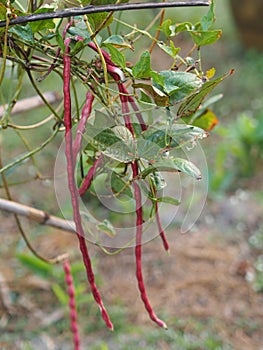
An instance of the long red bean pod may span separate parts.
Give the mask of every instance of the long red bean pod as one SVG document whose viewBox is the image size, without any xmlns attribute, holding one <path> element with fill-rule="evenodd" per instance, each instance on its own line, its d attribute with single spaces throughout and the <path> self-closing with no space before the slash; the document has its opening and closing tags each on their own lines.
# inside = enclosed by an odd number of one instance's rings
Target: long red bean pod
<svg viewBox="0 0 263 350">
<path fill-rule="evenodd" d="M 96 172 L 96 170 L 103 162 L 103 158 L 101 155 L 99 158 L 95 160 L 93 165 L 89 170 L 85 178 L 84 179 L 82 184 L 78 191 L 79 191 L 79 195 L 82 196 L 84 195 L 91 185 L 93 179 Z"/>
<path fill-rule="evenodd" d="M 79 350 L 80 348 L 80 339 L 78 326 L 77 319 L 77 312 L 75 300 L 75 292 L 72 275 L 71 274 L 71 270 L 70 265 L 68 260 L 65 260 L 63 264 L 64 271 L 65 275 L 65 281 L 67 285 L 68 291 L 69 300 L 70 316 L 71 324 L 71 328 L 73 335 L 74 346 L 74 350 Z"/>
<path fill-rule="evenodd" d="M 136 274 L 138 285 L 142 300 L 149 315 L 152 320 L 160 326 L 164 328 L 167 328 L 166 324 L 161 320 L 157 317 L 152 308 L 147 295 L 144 282 L 142 271 L 142 233 L 143 215 L 141 199 L 141 191 L 139 186 L 134 180 L 134 193 L 136 205 L 136 245 L 135 249 L 136 263 Z M 134 110 L 143 130 L 147 129 L 146 125 L 133 98 L 129 98 L 129 94 L 124 85 L 121 81 L 120 75 L 118 71 L 119 69 L 115 66 L 111 60 L 109 55 L 103 50 L 102 50 L 107 66 L 108 71 L 117 83 L 120 94 L 120 98 L 122 106 L 122 112 L 124 116 L 125 124 L 134 137 L 134 130 L 131 121 L 130 117 L 129 112 L 128 102 L 130 102 Z M 133 178 L 136 178 L 138 175 L 138 165 L 136 161 L 131 163 L 133 174 Z M 94 43 L 89 43 L 89 45 L 92 49 L 96 50 Z M 165 237 L 162 229 L 161 231 L 163 236 Z M 157 219 L 157 221 L 160 225 L 160 220 Z"/>
<path fill-rule="evenodd" d="M 143 277 L 142 268 L 142 235 L 143 215 L 141 194 L 141 190 L 139 186 L 136 181 L 133 182 L 134 188 L 134 195 L 136 206 L 136 244 L 135 248 L 136 266 L 136 277 L 138 282 L 138 286 L 141 296 L 141 298 L 150 317 L 156 324 L 163 328 L 167 328 L 166 324 L 156 316 L 151 305 L 147 295 Z M 134 132 L 133 127 L 130 121 L 128 102 L 127 96 L 121 94 L 122 91 L 121 84 L 119 86 L 120 91 L 120 96 L 122 107 L 122 112 L 124 116 L 126 126 L 134 136 Z M 137 161 L 133 161 L 131 164 L 133 175 L 133 180 L 136 179 L 139 173 L 138 165 Z"/>
<path fill-rule="evenodd" d="M 79 153 L 84 132 L 85 132 L 87 122 L 92 110 L 92 105 L 94 98 L 93 94 L 92 93 L 88 91 L 86 95 L 86 100 L 82 110 L 81 118 L 77 127 L 76 135 L 75 139 L 73 143 L 73 153 L 74 159 L 76 158 L 78 153 Z"/>
<path fill-rule="evenodd" d="M 71 197 L 74 221 L 76 226 L 76 231 L 79 242 L 80 251 L 81 251 L 88 279 L 93 296 L 100 309 L 102 317 L 109 329 L 113 330 L 113 325 L 105 308 L 96 284 L 91 262 L 88 251 L 85 239 L 85 234 L 83 229 L 79 207 L 78 191 L 76 185 L 74 173 L 75 165 L 76 161 L 73 154 L 72 139 L 71 126 L 72 128 L 71 113 L 71 106 L 70 83 L 71 63 L 69 53 L 69 45 L 70 39 L 65 39 L 66 50 L 63 58 L 64 64 L 63 76 L 64 80 L 64 113 L 65 135 L 66 147 L 65 151 L 67 162 L 68 184 Z"/>
<path fill-rule="evenodd" d="M 143 216 L 141 196 L 141 191 L 139 185 L 134 180 L 134 193 L 136 205 L 136 217 L 137 215 L 136 224 L 136 244 L 135 248 L 136 264 L 136 275 L 138 283 L 138 287 L 141 295 L 141 298 L 150 317 L 156 324 L 163 328 L 167 329 L 165 322 L 159 319 L 154 312 L 148 298 L 145 287 L 142 270 L 142 234 Z M 138 175 L 138 165 L 136 161 L 131 164 L 133 173 L 133 178 L 136 178 Z"/>
</svg>

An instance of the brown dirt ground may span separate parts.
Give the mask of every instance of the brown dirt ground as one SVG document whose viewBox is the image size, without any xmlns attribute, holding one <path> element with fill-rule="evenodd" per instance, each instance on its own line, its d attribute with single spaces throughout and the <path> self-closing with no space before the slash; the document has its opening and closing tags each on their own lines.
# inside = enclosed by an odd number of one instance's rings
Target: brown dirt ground
<svg viewBox="0 0 263 350">
<path fill-rule="evenodd" d="M 263 295 L 255 292 L 245 278 L 247 274 L 253 272 L 253 268 L 250 253 L 245 249 L 243 240 L 238 243 L 231 240 L 224 240 L 215 232 L 207 228 L 202 228 L 193 233 L 187 234 L 177 234 L 175 230 L 170 230 L 167 235 L 171 243 L 170 257 L 163 250 L 159 238 L 143 246 L 144 268 L 145 281 L 148 289 L 149 297 L 155 310 L 169 313 L 170 316 L 184 319 L 189 317 L 201 320 L 213 319 L 216 323 L 218 334 L 233 345 L 236 350 L 262 350 L 263 328 Z M 106 305 L 111 305 L 120 300 L 128 307 L 130 321 L 140 325 L 151 325 L 138 294 L 134 272 L 134 258 L 132 249 L 128 249 L 113 257 L 108 256 L 92 247 L 92 253 L 96 255 L 98 263 L 97 270 L 103 283 L 102 290 Z M 5 278 L 7 285 L 11 291 L 18 291 L 26 293 L 29 288 L 37 293 L 42 292 L 49 288 L 48 284 L 39 281 L 19 279 L 13 280 L 14 276 L 11 265 L 6 264 L 8 250 L 0 258 L 1 273 Z M 69 234 L 49 235 L 48 240 L 41 238 L 39 248 L 52 254 L 72 245 L 72 236 Z M 31 305 L 24 305 L 12 310 L 13 318 L 29 317 L 28 322 L 34 324 L 38 316 L 36 312 L 32 313 L 25 312 L 25 308 L 30 309 Z M 3 323 L 5 311 L 1 300 L 0 305 L 0 318 Z M 15 331 L 15 324 L 7 322 L 6 327 Z M 7 227 L 11 225 L 9 219 Z M 243 326 L 246 321 L 248 326 Z M 1 295 L 3 299 L 3 290 Z"/>
<path fill-rule="evenodd" d="M 262 349 L 263 333 L 263 296 L 254 292 L 244 277 L 252 268 L 249 261 L 240 257 L 240 246 L 232 243 L 227 245 L 217 240 L 211 240 L 211 232 L 200 231 L 192 235 L 177 235 L 173 232 L 169 233 L 171 244 L 171 254 L 167 257 L 161 250 L 157 241 L 144 246 L 145 280 L 150 298 L 155 310 L 165 310 L 174 316 L 181 318 L 192 317 L 201 320 L 212 318 L 218 323 L 218 332 L 225 339 L 230 341 L 236 349 L 257 350 Z M 131 266 L 134 259 L 131 251 L 119 255 L 114 259 L 106 257 L 99 268 L 108 284 L 104 294 L 111 303 L 116 297 L 116 285 L 121 296 L 127 306 L 132 304 L 132 315 L 135 323 L 147 324 L 148 320 L 147 314 L 143 311 L 141 302 L 136 295 L 134 272 Z M 240 325 L 244 319 L 252 323 L 258 322 L 261 326 L 251 333 Z"/>
</svg>

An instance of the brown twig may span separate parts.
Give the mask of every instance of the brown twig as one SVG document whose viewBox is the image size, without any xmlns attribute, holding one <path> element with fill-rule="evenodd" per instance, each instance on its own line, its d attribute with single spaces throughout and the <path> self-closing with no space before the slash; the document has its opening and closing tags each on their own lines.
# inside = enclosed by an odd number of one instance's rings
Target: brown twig
<svg viewBox="0 0 263 350">
<path fill-rule="evenodd" d="M 62 230 L 69 232 L 75 233 L 75 225 L 73 221 L 65 220 L 55 216 L 50 215 L 46 212 L 42 210 L 36 209 L 32 207 L 28 206 L 12 201 L 0 198 L 0 210 L 27 217 L 30 220 L 36 221 L 40 224 L 50 226 Z"/>
<path fill-rule="evenodd" d="M 149 51 L 151 54 L 156 44 L 156 42 L 158 39 L 161 31 L 159 28 L 156 32 L 155 37 L 156 40 L 154 41 L 152 41 L 152 43 L 149 49 Z M 159 27 L 161 27 L 164 20 L 165 14 L 165 9 L 162 9 L 161 14 L 159 25 Z M 163 0 L 164 3 L 167 0 Z"/>
</svg>

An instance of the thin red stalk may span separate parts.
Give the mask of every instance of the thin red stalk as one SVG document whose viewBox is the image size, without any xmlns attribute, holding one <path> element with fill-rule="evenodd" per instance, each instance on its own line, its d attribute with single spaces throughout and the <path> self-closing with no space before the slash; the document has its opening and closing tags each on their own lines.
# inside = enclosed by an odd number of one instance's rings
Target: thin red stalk
<svg viewBox="0 0 263 350">
<path fill-rule="evenodd" d="M 84 195 L 91 185 L 93 179 L 96 172 L 96 170 L 103 162 L 103 157 L 99 157 L 99 158 L 95 160 L 93 165 L 89 170 L 81 186 L 78 191 L 79 191 L 79 195 L 82 196 Z"/>
<path fill-rule="evenodd" d="M 109 64 L 113 66 L 115 66 L 115 64 L 111 61 L 111 57 L 110 56 L 105 50 L 101 49 L 101 51 L 105 60 L 107 64 Z M 90 48 L 97 52 L 97 48 L 95 44 L 93 42 L 89 42 L 88 45 Z"/>
<path fill-rule="evenodd" d="M 169 244 L 167 239 L 163 228 L 161 223 L 158 204 L 157 200 L 155 205 L 156 215 L 156 219 L 159 232 L 161 238 L 163 243 L 164 248 L 168 253 L 169 251 Z"/>
<path fill-rule="evenodd" d="M 134 194 L 136 205 L 136 217 L 137 215 L 136 224 L 136 244 L 135 248 L 136 264 L 136 275 L 138 283 L 138 287 L 141 295 L 141 298 L 150 317 L 153 321 L 161 327 L 167 328 L 166 324 L 156 316 L 149 301 L 146 291 L 143 277 L 142 268 L 142 234 L 143 216 L 141 196 L 141 191 L 139 185 L 134 180 Z M 138 165 L 136 161 L 131 164 L 133 173 L 133 178 L 136 178 L 138 175 Z"/>
<path fill-rule="evenodd" d="M 135 136 L 133 127 L 131 121 L 130 114 L 129 116 L 128 98 L 125 94 L 124 96 L 123 85 L 124 84 L 118 84 L 118 88 L 120 93 L 120 97 L 122 106 L 122 111 L 126 127 L 129 129 L 133 136 L 133 137 Z"/>
<path fill-rule="evenodd" d="M 78 153 L 79 153 L 81 146 L 82 139 L 85 132 L 87 122 L 92 110 L 92 105 L 94 98 L 93 94 L 92 93 L 88 91 L 86 95 L 86 101 L 83 107 L 82 112 L 81 118 L 78 125 L 75 139 L 73 143 L 73 151 L 74 159 L 76 158 Z"/>
<path fill-rule="evenodd" d="M 124 85 L 121 81 L 120 75 L 118 74 L 117 69 L 119 70 L 119 69 L 112 61 L 110 56 L 107 52 L 102 49 L 101 51 L 107 65 L 107 69 L 108 71 L 116 82 L 118 82 L 118 85 L 121 85 L 122 94 L 126 94 L 128 98 L 128 102 L 130 102 L 134 111 L 137 112 L 136 116 L 140 124 L 143 131 L 144 131 L 148 128 L 147 127 L 145 123 L 137 105 L 133 97 L 129 95 L 128 91 Z M 91 42 L 87 45 L 94 50 L 97 51 L 97 49 L 94 43 L 92 42 Z"/>
<path fill-rule="evenodd" d="M 105 308 L 99 292 L 97 288 L 91 262 L 86 243 L 84 230 L 82 224 L 79 206 L 78 191 L 76 185 L 74 173 L 75 165 L 76 161 L 73 154 L 72 139 L 71 126 L 72 128 L 71 113 L 70 79 L 71 63 L 69 53 L 69 45 L 70 39 L 66 39 L 65 42 L 66 48 L 64 56 L 64 68 L 63 72 L 64 84 L 64 122 L 66 131 L 65 132 L 66 149 L 65 151 L 67 162 L 68 183 L 73 210 L 73 215 L 76 228 L 77 238 L 78 236 L 80 250 L 82 254 L 83 260 L 86 270 L 87 276 L 93 296 L 100 309 L 102 317 L 109 329 L 113 330 L 113 325 Z"/>
<path fill-rule="evenodd" d="M 43 81 L 54 69 L 58 58 L 61 52 L 61 49 L 62 48 L 58 47 L 55 57 L 52 64 L 51 65 L 48 70 L 44 75 L 39 78 L 38 79 L 39 82 Z M 68 28 L 72 25 L 73 21 L 72 20 L 64 27 L 62 35 L 62 38 L 65 39 Z"/>
<path fill-rule="evenodd" d="M 65 275 L 65 281 L 67 285 L 68 291 L 69 300 L 70 316 L 71 324 L 71 328 L 73 335 L 74 346 L 74 350 L 79 350 L 80 348 L 80 339 L 77 320 L 77 312 L 75 300 L 75 292 L 72 275 L 71 274 L 71 270 L 70 265 L 68 260 L 64 260 L 63 266 Z"/>
<path fill-rule="evenodd" d="M 136 113 L 136 116 L 141 126 L 142 130 L 143 131 L 147 130 L 147 126 L 144 121 L 142 115 L 139 111 L 139 109 L 133 97 L 129 95 L 128 97 L 128 101 L 129 101 L 133 109 Z"/>
</svg>

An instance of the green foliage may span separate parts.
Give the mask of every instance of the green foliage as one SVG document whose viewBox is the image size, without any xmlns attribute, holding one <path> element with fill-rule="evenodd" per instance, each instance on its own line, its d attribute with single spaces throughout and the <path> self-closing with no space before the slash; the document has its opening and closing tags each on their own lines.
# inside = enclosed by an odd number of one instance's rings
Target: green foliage
<svg viewBox="0 0 263 350">
<path fill-rule="evenodd" d="M 172 23 L 171 19 L 167 19 L 167 20 L 163 22 L 160 28 L 168 38 L 173 37 L 183 32 L 189 33 L 195 44 L 199 47 L 212 44 L 216 42 L 220 38 L 222 34 L 222 30 L 211 30 L 212 25 L 215 21 L 214 8 L 214 0 L 212 3 L 207 14 L 202 18 L 200 22 L 194 24 L 190 22 L 177 23 L 173 24 Z"/>
<path fill-rule="evenodd" d="M 43 20 L 30 23 L 29 26 L 30 26 L 33 33 L 36 33 L 43 30 L 51 30 L 55 28 L 55 24 L 53 19 L 49 19 L 51 20 Z M 45 7 L 43 8 L 41 8 L 35 11 L 34 14 L 42 13 L 46 13 L 53 12 L 54 10 L 53 8 Z"/>
<path fill-rule="evenodd" d="M 161 90 L 164 93 L 168 95 L 171 104 L 177 103 L 183 100 L 188 96 L 192 94 L 198 90 L 202 86 L 202 82 L 200 78 L 195 75 L 191 73 L 183 72 L 166 71 L 162 71 L 158 74 L 159 76 L 157 81 L 157 75 L 153 75 L 154 86 Z"/>
<path fill-rule="evenodd" d="M 21 253 L 17 255 L 17 257 L 22 264 L 28 268 L 33 272 L 41 277 L 46 278 L 47 278 L 51 275 L 53 270 L 52 266 L 47 263 L 44 262 L 38 258 L 33 255 L 30 255 L 22 254 Z"/>
<path fill-rule="evenodd" d="M 232 74 L 232 71 L 228 72 L 230 73 L 221 76 L 213 80 L 204 83 L 198 93 L 191 95 L 188 99 L 187 97 L 186 101 L 181 104 L 178 110 L 178 115 L 181 117 L 191 116 L 197 111 L 207 95 L 215 88 L 226 78 L 231 74 Z M 194 115 L 192 120 L 194 120 L 195 116 Z"/>
<path fill-rule="evenodd" d="M 263 157 L 262 148 L 263 150 L 263 114 L 259 114 L 258 117 L 249 116 L 243 112 L 235 122 L 230 123 L 228 128 L 221 127 L 216 131 L 224 138 L 224 142 L 218 145 L 215 156 L 213 173 L 211 173 L 211 188 L 213 191 L 220 190 L 225 190 L 233 186 L 237 179 L 251 177 L 255 172 Z"/>
<path fill-rule="evenodd" d="M 135 79 L 140 79 L 149 78 L 151 73 L 150 54 L 148 51 L 146 51 L 142 53 L 138 62 L 133 66 L 132 70 L 132 74 Z"/>
<path fill-rule="evenodd" d="M 21 26 L 17 25 L 12 27 L 9 29 L 9 33 L 14 34 L 21 40 L 25 42 L 26 43 L 33 44 L 34 42 L 34 35 L 31 27 L 28 23 L 26 26 Z"/>
<path fill-rule="evenodd" d="M 60 265 L 53 266 L 49 264 L 44 262 L 38 258 L 32 255 L 25 254 L 19 253 L 17 257 L 22 265 L 28 270 L 32 273 L 38 275 L 41 279 L 48 280 L 51 284 L 51 288 L 54 294 L 62 306 L 68 309 L 68 303 L 69 297 L 66 288 L 64 279 L 65 279 L 64 273 Z M 86 287 L 85 274 L 83 266 L 80 261 L 76 261 L 71 264 L 71 270 L 73 278 L 75 285 L 75 293 L 77 302 L 79 308 L 83 304 L 92 302 L 93 299 L 91 295 L 85 293 Z M 107 224 L 105 221 L 105 228 Z"/>
</svg>

